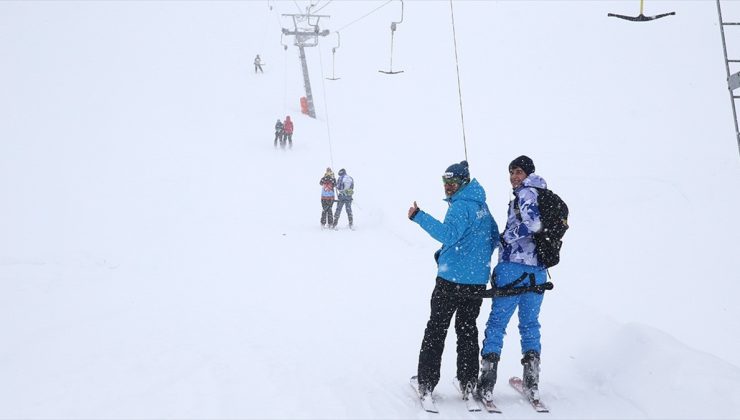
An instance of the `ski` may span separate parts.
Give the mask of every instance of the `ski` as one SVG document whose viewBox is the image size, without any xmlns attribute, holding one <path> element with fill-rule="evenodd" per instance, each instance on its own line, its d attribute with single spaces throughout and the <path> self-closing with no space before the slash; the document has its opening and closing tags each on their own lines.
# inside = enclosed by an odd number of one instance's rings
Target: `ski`
<svg viewBox="0 0 740 420">
<path fill-rule="evenodd" d="M 473 390 L 462 390 L 459 382 L 456 376 L 453 380 L 453 384 L 465 403 L 466 407 L 469 412 L 480 412 L 481 408 L 476 399 Z"/>
<path fill-rule="evenodd" d="M 503 413 L 495 404 L 492 399 L 488 399 L 480 398 L 482 397 L 475 392 L 472 395 L 472 396 L 478 404 L 478 407 L 482 406 L 487 412 L 492 413 Z M 456 377 L 454 380 L 455 387 L 462 396 L 462 392 L 459 386 L 459 382 Z M 481 411 L 480 409 L 476 410 L 471 410 L 469 406 L 469 411 Z"/>
<path fill-rule="evenodd" d="M 437 413 L 439 412 L 436 406 L 436 404 L 431 394 L 423 397 L 419 391 L 419 387 L 418 383 L 417 376 L 413 376 L 410 380 L 410 384 L 416 393 L 420 401 L 422 408 L 426 411 L 432 413 Z"/>
<path fill-rule="evenodd" d="M 495 404 L 492 399 L 489 400 L 481 397 L 480 402 L 488 413 L 502 413 L 501 409 L 498 408 Z"/>
<path fill-rule="evenodd" d="M 525 392 L 522 379 L 518 377 L 511 377 L 509 380 L 509 384 L 523 396 L 527 399 L 534 409 L 538 412 L 544 413 L 548 413 L 549 409 L 537 398 L 536 399 L 531 397 Z"/>
</svg>

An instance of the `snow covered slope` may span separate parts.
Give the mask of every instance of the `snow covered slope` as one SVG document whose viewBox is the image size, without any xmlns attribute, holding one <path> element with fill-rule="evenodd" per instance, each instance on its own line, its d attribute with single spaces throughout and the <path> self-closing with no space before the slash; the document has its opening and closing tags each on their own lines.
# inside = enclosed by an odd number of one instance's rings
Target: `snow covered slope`
<svg viewBox="0 0 740 420">
<path fill-rule="evenodd" d="M 57 2 L 0 2 L 0 272 L 0 418 L 426 418 L 407 383 L 414 373 L 436 269 L 431 255 L 439 246 L 405 216 L 412 201 L 440 219 L 445 213 L 440 173 L 464 155 L 449 1 L 407 1 L 395 35 L 393 67 L 405 73 L 388 77 L 391 21 L 399 21 L 400 1 L 319 2 L 331 34 L 307 53 L 318 119 L 300 115 L 299 99 L 304 93 L 297 48 L 280 45 L 280 28 L 291 23 L 279 14 L 304 11 L 308 1 Z M 555 286 L 543 303 L 542 395 L 554 418 L 734 418 L 740 410 L 740 340 L 737 333 L 739 277 L 736 271 L 740 166 L 731 118 L 714 1 L 647 1 L 646 15 L 675 10 L 678 15 L 642 25 L 605 17 L 608 12 L 636 15 L 635 2 L 526 1 L 454 2 L 467 151 L 472 173 L 487 190 L 489 205 L 501 225 L 510 193 L 506 165 L 520 153 L 533 157 L 538 171 L 570 205 L 571 218 L 561 264 L 551 270 Z M 318 181 L 326 167 L 345 168 L 356 181 L 356 231 L 347 230 L 344 215 L 338 231 L 321 231 Z M 436 394 L 443 418 L 471 418 L 453 389 L 455 336 L 450 332 Z M 536 414 L 501 380 L 496 399 L 506 418 L 532 418 Z M 500 378 L 520 374 L 518 332 L 512 322 L 502 356 Z M 288 114 L 295 120 L 294 150 L 274 150 L 271 126 Z M 340 80 L 329 81 L 336 29 L 342 34 L 334 69 Z M 252 59 L 258 52 L 266 63 L 264 74 L 253 74 Z M 740 5 L 731 5 L 725 18 L 740 21 Z M 740 53 L 740 34 L 728 32 L 730 46 Z M 478 325 L 483 328 L 490 303 L 485 303 Z"/>
</svg>

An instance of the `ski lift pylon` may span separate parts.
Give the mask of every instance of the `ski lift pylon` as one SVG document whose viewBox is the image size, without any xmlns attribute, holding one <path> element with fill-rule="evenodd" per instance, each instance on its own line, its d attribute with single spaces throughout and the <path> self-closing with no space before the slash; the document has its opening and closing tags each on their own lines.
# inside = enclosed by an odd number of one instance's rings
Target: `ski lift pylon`
<svg viewBox="0 0 740 420">
<path fill-rule="evenodd" d="M 668 16 L 674 15 L 677 13 L 673 12 L 664 13 L 652 16 L 645 16 L 643 13 L 644 0 L 640 0 L 640 12 L 638 16 L 629 16 L 618 14 L 612 13 L 608 13 L 608 17 L 615 17 L 626 20 L 638 22 L 643 22 L 655 20 L 661 18 Z"/>
<path fill-rule="evenodd" d="M 392 64 L 393 54 L 394 32 L 396 31 L 397 25 L 403 22 L 403 10 L 404 12 L 403 0 L 399 0 L 401 1 L 401 20 L 397 22 L 391 22 L 391 43 L 390 60 L 390 64 L 389 71 L 379 70 L 378 71 L 385 74 L 395 74 L 402 73 L 404 70 L 397 71 L 393 71 Z"/>
<path fill-rule="evenodd" d="M 340 47 L 340 35 L 338 31 L 334 31 L 337 35 L 337 46 L 332 48 L 332 77 L 330 78 L 325 78 L 328 80 L 338 80 L 341 78 L 336 77 L 335 74 L 335 55 L 336 49 Z"/>
</svg>

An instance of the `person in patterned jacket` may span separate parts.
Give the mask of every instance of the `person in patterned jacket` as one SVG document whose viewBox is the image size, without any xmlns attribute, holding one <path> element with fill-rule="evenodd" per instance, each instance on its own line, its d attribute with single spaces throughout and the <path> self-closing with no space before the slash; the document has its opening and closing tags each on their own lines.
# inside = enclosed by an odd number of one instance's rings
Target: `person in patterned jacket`
<svg viewBox="0 0 740 420">
<path fill-rule="evenodd" d="M 336 180 L 333 172 L 330 167 L 327 167 L 324 175 L 319 182 L 322 188 L 321 193 L 321 201 L 322 207 L 321 222 L 322 228 L 332 228 L 334 224 L 333 221 L 333 216 L 332 209 L 335 196 L 335 192 Z"/>
<path fill-rule="evenodd" d="M 336 187 L 338 199 L 338 203 L 334 217 L 333 229 L 337 229 L 338 224 L 343 207 L 346 207 L 346 211 L 349 223 L 349 228 L 353 230 L 353 219 L 352 204 L 354 188 L 354 182 L 352 177 L 347 174 L 346 170 L 343 168 L 338 171 L 339 176 Z"/>
<path fill-rule="evenodd" d="M 509 166 L 510 180 L 515 198 L 509 203 L 506 227 L 500 237 L 499 260 L 493 271 L 492 282 L 496 288 L 525 287 L 546 283 L 546 268 L 538 262 L 533 235 L 541 229 L 540 211 L 537 202 L 538 192 L 536 188 L 548 188 L 545 180 L 535 173 L 535 167 L 532 159 L 523 155 L 513 160 Z M 491 311 L 486 326 L 482 352 L 481 372 L 477 390 L 482 399 L 490 400 L 496 380 L 498 363 L 503 345 L 503 339 L 507 325 L 514 312 L 518 308 L 521 343 L 524 388 L 533 399 L 539 399 L 538 390 L 541 351 L 539 314 L 544 294 L 535 292 L 528 292 L 510 296 L 498 296 L 493 299 Z"/>
</svg>

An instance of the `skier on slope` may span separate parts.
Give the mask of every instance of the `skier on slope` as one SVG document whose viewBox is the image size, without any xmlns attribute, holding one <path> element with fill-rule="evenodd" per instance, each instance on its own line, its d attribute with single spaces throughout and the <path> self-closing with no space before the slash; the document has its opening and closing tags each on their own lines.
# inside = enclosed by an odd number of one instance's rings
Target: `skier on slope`
<svg viewBox="0 0 740 420">
<path fill-rule="evenodd" d="M 509 166 L 510 180 L 515 197 L 509 204 L 506 227 L 500 238 L 499 262 L 494 269 L 492 281 L 496 288 L 535 286 L 546 282 L 546 269 L 538 263 L 533 234 L 541 229 L 540 213 L 537 202 L 538 191 L 534 187 L 547 188 L 545 180 L 534 173 L 535 167 L 533 162 L 528 156 L 520 156 L 512 161 Z M 497 366 L 500 358 L 505 330 L 514 310 L 518 308 L 523 370 L 523 383 L 525 392 L 531 400 L 540 400 L 538 391 L 541 351 L 539 314 L 544 295 L 541 293 L 530 292 L 511 296 L 499 296 L 494 298 L 486 327 L 482 352 L 481 372 L 478 387 L 478 394 L 482 399 L 490 401 L 497 376 Z"/>
<path fill-rule="evenodd" d="M 343 207 L 346 207 L 346 211 L 349 223 L 349 228 L 353 229 L 353 215 L 351 206 L 353 197 L 354 187 L 354 182 L 352 177 L 347 174 L 345 169 L 343 168 L 338 171 L 339 176 L 336 187 L 337 190 L 338 202 L 334 218 L 333 226 L 336 230 Z"/>
<path fill-rule="evenodd" d="M 263 72 L 261 59 L 258 53 L 254 59 L 255 73 L 259 70 L 260 73 L 264 73 Z"/>
<path fill-rule="evenodd" d="M 457 339 L 457 377 L 460 382 L 460 389 L 469 394 L 474 390 L 477 379 L 479 343 L 476 322 L 483 299 L 475 297 L 485 291 L 491 272 L 490 264 L 491 256 L 498 241 L 498 227 L 487 206 L 485 191 L 476 179 L 470 180 L 468 163 L 464 161 L 448 166 L 442 178 L 448 209 L 443 223 L 421 210 L 415 202 L 408 212 L 408 217 L 419 225 L 435 239 L 442 243 L 442 247 L 434 254 L 439 268 L 431 298 L 431 313 L 424 334 L 419 357 L 417 382 L 422 401 L 431 395 L 440 378 L 440 366 L 447 330 L 454 314 Z"/>
<path fill-rule="evenodd" d="M 290 116 L 286 116 L 286 118 L 283 124 L 284 125 L 283 132 L 284 130 L 283 145 L 287 139 L 290 148 L 292 149 L 292 140 L 293 128 L 294 130 L 292 119 L 291 121 Z"/>
<path fill-rule="evenodd" d="M 278 118 L 275 124 L 275 130 L 274 147 L 277 148 L 278 142 L 279 141 L 283 144 L 285 143 L 282 141 L 283 133 L 283 128 L 284 126 L 281 120 Z"/>
<path fill-rule="evenodd" d="M 332 209 L 335 196 L 334 190 L 336 185 L 336 180 L 333 172 L 330 167 L 327 167 L 324 175 L 319 182 L 322 188 L 321 193 L 321 201 L 322 207 L 321 222 L 322 228 L 330 228 L 334 227 Z"/>
</svg>

